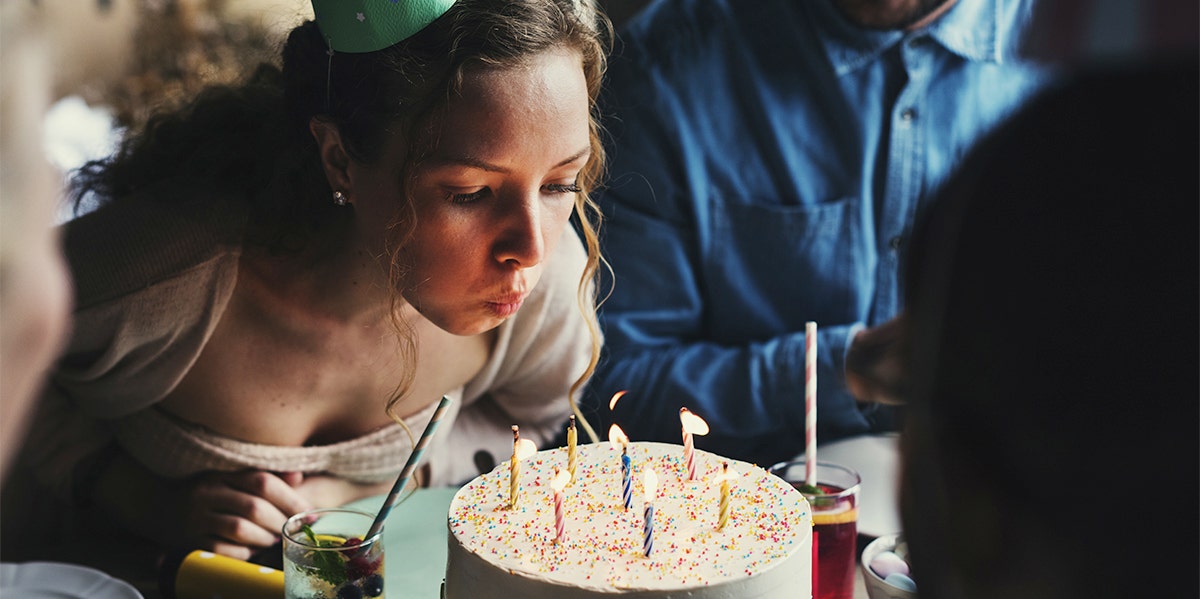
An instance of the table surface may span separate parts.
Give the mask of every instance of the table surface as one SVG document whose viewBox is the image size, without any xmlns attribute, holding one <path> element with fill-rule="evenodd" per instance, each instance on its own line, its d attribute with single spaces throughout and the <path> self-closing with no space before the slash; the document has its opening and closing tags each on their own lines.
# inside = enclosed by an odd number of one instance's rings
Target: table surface
<svg viewBox="0 0 1200 599">
<path fill-rule="evenodd" d="M 456 489 L 423 489 L 417 491 L 393 509 L 385 523 L 385 536 L 387 595 L 388 599 L 439 599 L 447 554 L 447 533 L 445 516 Z M 372 497 L 349 505 L 367 511 L 376 511 L 381 504 L 383 497 Z M 868 599 L 863 579 L 860 574 L 855 577 L 854 599 Z"/>
<path fill-rule="evenodd" d="M 386 556 L 387 597 L 397 599 L 439 599 L 447 552 L 446 513 L 456 489 L 420 489 L 395 506 L 387 519 L 385 540 Z M 872 537 L 898 532 L 900 528 L 896 505 L 896 488 L 898 468 L 898 434 L 849 438 L 821 446 L 818 461 L 830 461 L 855 468 L 863 479 L 859 500 L 859 532 Z M 383 497 L 373 497 L 349 504 L 358 509 L 374 513 L 381 506 Z M 856 573 L 854 599 L 869 599 L 861 573 Z"/>
<path fill-rule="evenodd" d="M 392 508 L 385 525 L 387 597 L 394 599 L 439 599 L 447 552 L 447 517 L 449 504 L 456 490 L 452 488 L 418 489 Z M 833 461 L 853 467 L 861 473 L 863 480 L 860 496 L 860 532 L 871 537 L 897 532 L 899 528 L 895 498 L 897 439 L 895 435 L 861 437 L 822 445 L 818 457 L 820 461 Z M 160 599 L 156 572 L 149 572 L 145 568 L 129 573 L 129 554 L 113 543 L 106 543 L 102 552 L 95 547 L 80 547 L 76 553 L 65 555 L 63 561 L 91 566 L 130 582 L 148 599 Z M 374 513 L 381 507 L 383 495 L 350 503 L 351 507 Z M 856 573 L 854 599 L 868 599 L 861 573 Z"/>
</svg>

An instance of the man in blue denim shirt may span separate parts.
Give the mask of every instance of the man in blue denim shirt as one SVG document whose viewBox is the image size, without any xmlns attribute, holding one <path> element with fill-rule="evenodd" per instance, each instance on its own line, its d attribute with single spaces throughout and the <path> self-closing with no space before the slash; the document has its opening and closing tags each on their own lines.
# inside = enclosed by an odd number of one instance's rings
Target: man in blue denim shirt
<svg viewBox="0 0 1200 599">
<path fill-rule="evenodd" d="M 589 392 L 598 419 L 614 418 L 632 438 L 680 442 L 679 408 L 685 406 L 711 422 L 712 434 L 697 441 L 700 447 L 763 464 L 797 455 L 804 447 L 804 323 L 818 322 L 818 438 L 825 441 L 897 426 L 891 409 L 850 393 L 843 373 L 856 336 L 887 335 L 885 324 L 901 312 L 900 256 L 917 213 L 970 145 L 1046 83 L 1049 72 L 1018 57 L 1033 0 L 902 0 L 899 12 L 859 0 L 665 0 L 651 4 L 620 33 L 607 80 L 607 121 L 612 137 L 609 187 L 599 199 L 607 218 L 601 241 L 615 273 L 612 295 L 601 309 L 608 350 Z M 610 415 L 605 400 L 621 388 L 630 391 Z"/>
</svg>

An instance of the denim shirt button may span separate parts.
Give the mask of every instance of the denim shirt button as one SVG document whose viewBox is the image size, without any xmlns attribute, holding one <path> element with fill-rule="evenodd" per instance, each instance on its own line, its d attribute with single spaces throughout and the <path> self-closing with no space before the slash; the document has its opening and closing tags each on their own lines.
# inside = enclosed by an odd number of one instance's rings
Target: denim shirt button
<svg viewBox="0 0 1200 599">
<path fill-rule="evenodd" d="M 911 122 L 916 118 L 917 112 L 914 108 L 906 108 L 901 112 L 900 117 L 903 121 L 907 122 Z"/>
<path fill-rule="evenodd" d="M 899 249 L 902 241 L 902 237 L 898 235 L 893 237 L 889 240 L 888 244 L 891 250 L 895 251 Z"/>
</svg>

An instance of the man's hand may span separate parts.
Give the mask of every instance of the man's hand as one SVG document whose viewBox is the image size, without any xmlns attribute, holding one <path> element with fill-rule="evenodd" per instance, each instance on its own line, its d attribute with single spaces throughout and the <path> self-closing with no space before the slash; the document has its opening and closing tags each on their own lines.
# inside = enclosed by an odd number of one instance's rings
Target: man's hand
<svg viewBox="0 0 1200 599">
<path fill-rule="evenodd" d="M 876 327 L 864 329 L 856 334 L 847 353 L 846 366 L 846 381 L 848 389 L 860 401 L 897 405 L 905 402 L 907 386 L 907 375 L 904 362 L 901 356 L 901 341 L 907 327 L 906 317 L 902 314 Z"/>
</svg>

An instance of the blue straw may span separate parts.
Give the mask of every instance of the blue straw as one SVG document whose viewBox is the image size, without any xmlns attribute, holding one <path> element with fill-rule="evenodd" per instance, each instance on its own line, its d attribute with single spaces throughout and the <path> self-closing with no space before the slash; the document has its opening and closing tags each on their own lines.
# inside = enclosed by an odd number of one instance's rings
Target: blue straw
<svg viewBox="0 0 1200 599">
<path fill-rule="evenodd" d="M 398 495 L 406 486 L 412 474 L 420 460 L 451 400 L 447 397 L 443 396 L 431 419 L 414 448 L 398 478 L 385 500 L 383 505 L 363 540 L 369 539 L 378 533 L 393 506 Z"/>
</svg>

